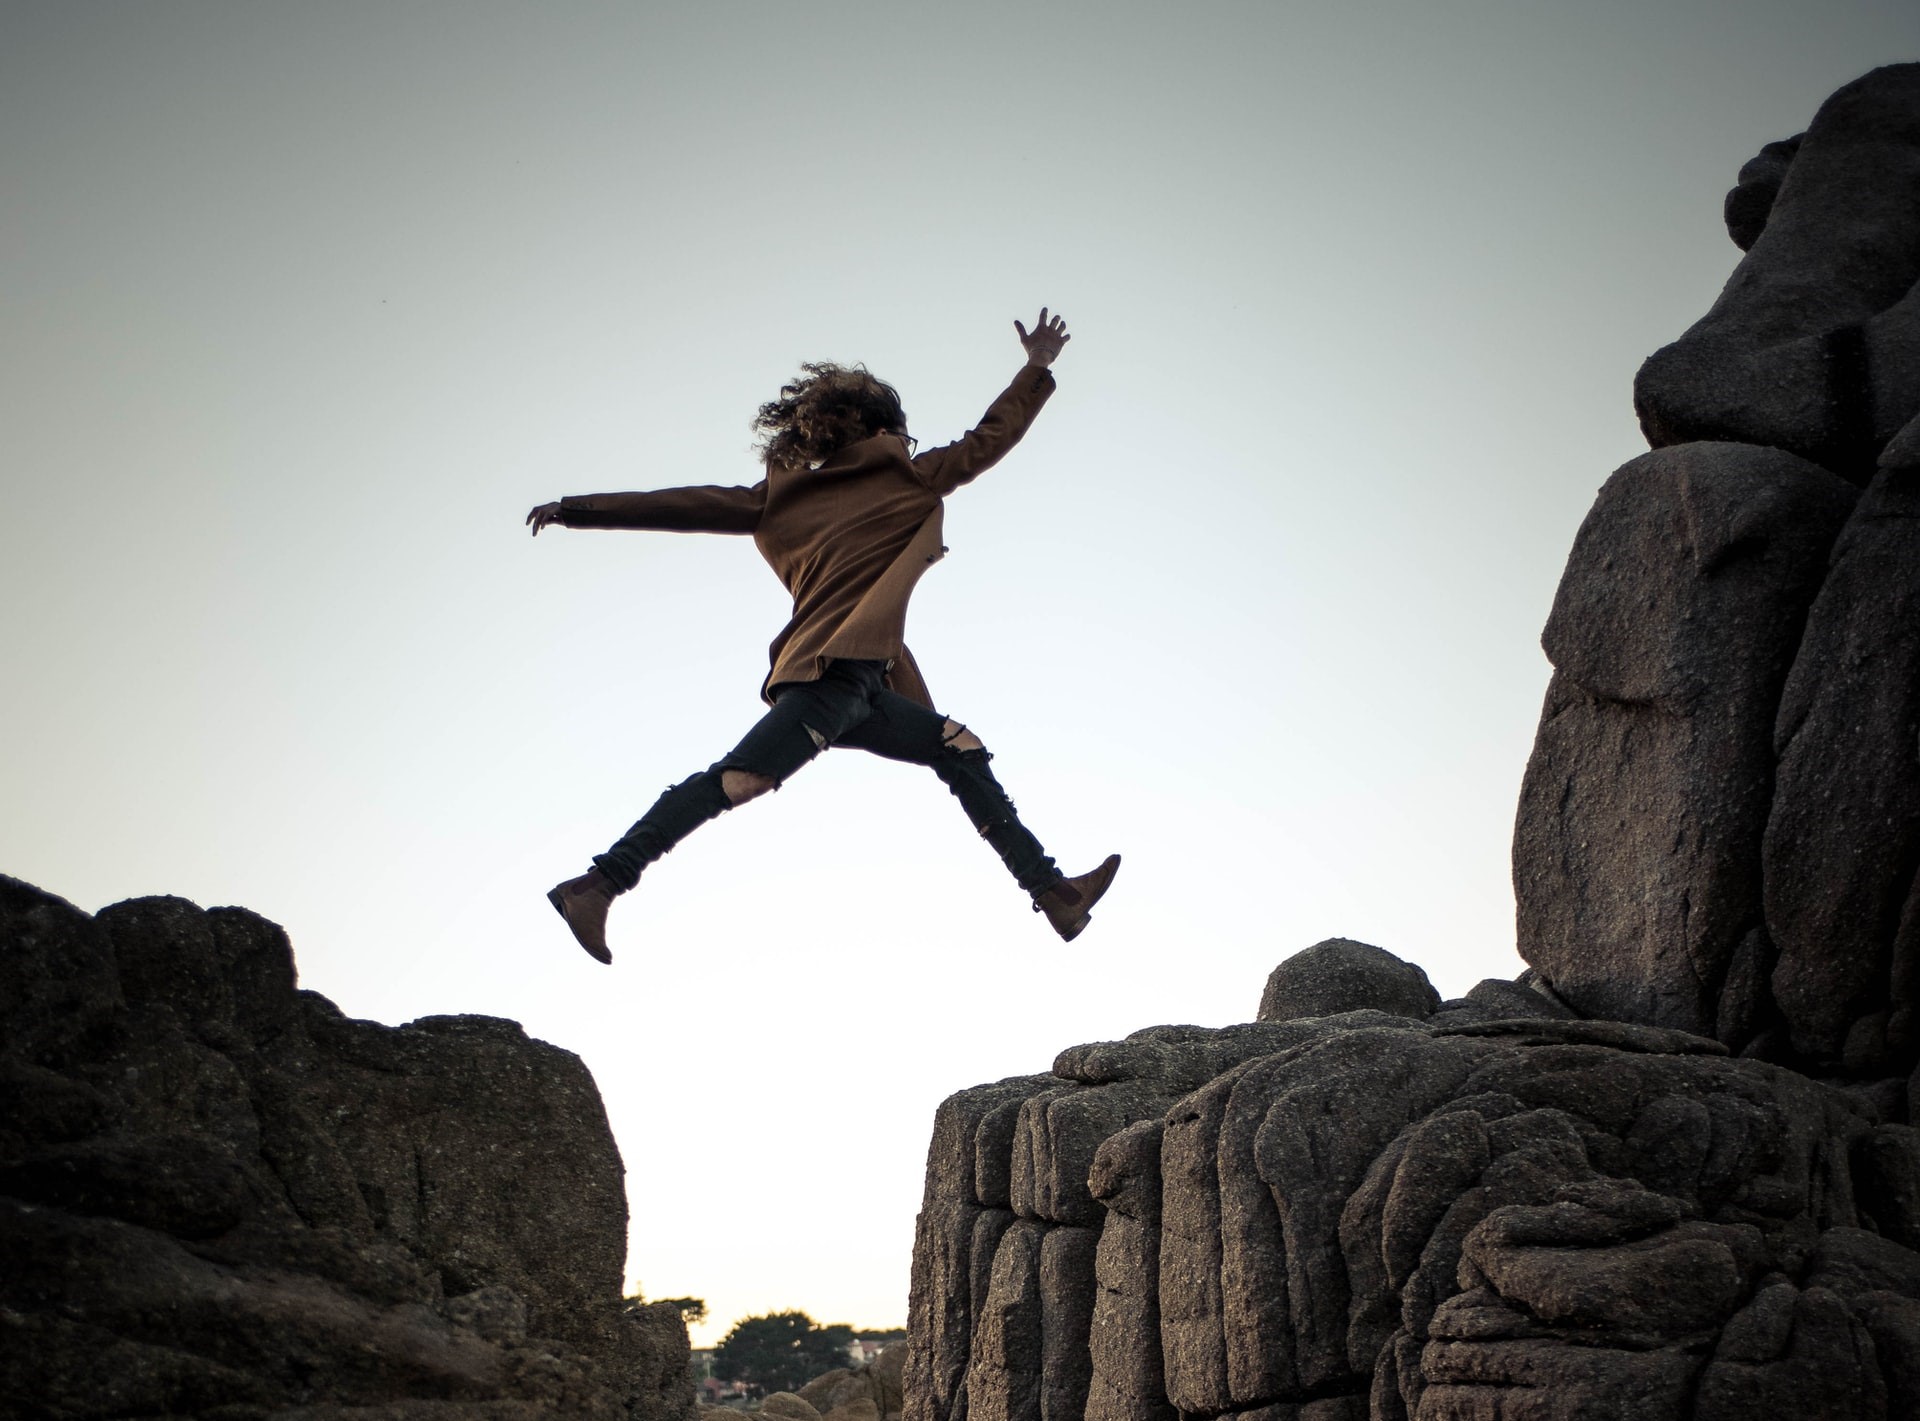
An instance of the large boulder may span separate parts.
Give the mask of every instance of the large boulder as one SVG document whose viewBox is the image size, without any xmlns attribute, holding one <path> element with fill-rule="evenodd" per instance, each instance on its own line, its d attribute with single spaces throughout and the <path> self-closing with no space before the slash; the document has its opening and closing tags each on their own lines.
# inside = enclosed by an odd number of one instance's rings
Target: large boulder
<svg viewBox="0 0 1920 1421">
<path fill-rule="evenodd" d="M 872 1361 L 858 1366 L 834 1369 L 810 1380 L 795 1394 L 824 1418 L 835 1418 L 839 1421 L 885 1421 L 900 1414 L 903 1402 L 903 1376 L 908 1351 L 903 1343 L 895 1343 L 883 1349 Z"/>
<path fill-rule="evenodd" d="M 0 1044 L 0 1413 L 71 1420 L 126 1415 L 277 1415 L 295 1406 L 397 1416 L 416 1406 L 448 1421 L 583 1417 L 601 1421 L 676 1421 L 692 1409 L 686 1331 L 676 1309 L 622 1304 L 626 1219 L 621 1164 L 592 1078 L 574 1055 L 528 1038 L 515 1023 L 479 1017 L 433 1017 L 396 1029 L 347 1018 L 322 996 L 297 990 L 291 949 L 278 927 L 240 908 L 204 911 L 178 898 L 133 899 L 92 916 L 19 881 L 0 878 L 0 1005 L 13 1025 Z"/>
<path fill-rule="evenodd" d="M 1854 502 L 1853 489 L 1835 475 L 1790 453 L 1713 442 L 1659 450 L 1629 462 L 1609 479 L 1578 532 L 1542 641 L 1555 669 L 1520 796 L 1513 850 L 1519 951 L 1578 1012 L 1714 1034 L 1722 989 L 1741 943 L 1762 926 L 1762 842 L 1770 803 L 1776 706 L 1835 536 Z"/>
</svg>

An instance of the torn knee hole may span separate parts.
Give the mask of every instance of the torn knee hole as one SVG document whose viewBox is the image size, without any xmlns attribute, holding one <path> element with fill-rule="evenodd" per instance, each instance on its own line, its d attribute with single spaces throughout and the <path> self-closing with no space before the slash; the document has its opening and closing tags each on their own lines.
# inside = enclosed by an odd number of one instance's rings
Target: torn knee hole
<svg viewBox="0 0 1920 1421">
<path fill-rule="evenodd" d="M 803 723 L 803 728 L 811 739 L 817 750 L 824 750 L 828 743 L 826 737 L 812 726 Z"/>
<path fill-rule="evenodd" d="M 942 747 L 958 752 L 984 750 L 984 744 L 965 726 L 949 719 L 943 725 Z"/>
<path fill-rule="evenodd" d="M 729 768 L 722 772 L 721 781 L 722 791 L 731 804 L 736 806 L 777 788 L 777 783 L 774 779 L 754 772 Z"/>
</svg>

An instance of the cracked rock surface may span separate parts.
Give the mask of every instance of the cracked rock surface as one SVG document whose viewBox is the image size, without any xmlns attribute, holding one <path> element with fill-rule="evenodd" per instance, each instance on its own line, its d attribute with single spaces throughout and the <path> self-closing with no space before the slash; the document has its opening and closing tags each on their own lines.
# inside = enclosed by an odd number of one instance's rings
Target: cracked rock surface
<svg viewBox="0 0 1920 1421">
<path fill-rule="evenodd" d="M 1712 1038 L 1640 1024 L 1536 1016 L 1469 1016 L 1461 1003 L 1418 1017 L 1372 1008 L 1222 1030 L 1160 1028 L 1062 1053 L 1053 1073 L 962 1091 L 941 1108 L 916 1248 L 906 1392 L 907 1421 L 1171 1421 L 1176 1417 L 1468 1418 L 1613 1416 L 1669 1421 L 1765 1408 L 1777 1414 L 1901 1417 L 1920 1413 L 1920 1137 L 1854 1093 L 1766 1062 L 1734 1057 Z M 1082 1178 L 1082 1192 L 991 1187 L 1042 1160 L 1054 1179 Z M 1220 1072 L 1194 1089 L 1195 1062 Z M 1100 1061 L 1095 1082 L 1065 1072 Z"/>
</svg>

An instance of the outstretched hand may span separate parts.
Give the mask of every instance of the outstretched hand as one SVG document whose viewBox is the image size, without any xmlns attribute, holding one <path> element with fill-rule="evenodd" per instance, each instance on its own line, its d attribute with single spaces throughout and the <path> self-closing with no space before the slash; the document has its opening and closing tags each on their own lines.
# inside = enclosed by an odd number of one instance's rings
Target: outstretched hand
<svg viewBox="0 0 1920 1421">
<path fill-rule="evenodd" d="M 561 515 L 561 503 L 556 501 L 536 506 L 527 515 L 526 522 L 531 528 L 532 535 L 537 536 L 542 528 L 559 522 Z"/>
<path fill-rule="evenodd" d="M 1063 318 L 1056 315 L 1050 319 L 1047 308 L 1042 307 L 1032 333 L 1017 318 L 1014 323 L 1020 340 L 1027 353 L 1029 364 L 1042 367 L 1050 365 L 1070 338 L 1066 331 Z"/>
</svg>

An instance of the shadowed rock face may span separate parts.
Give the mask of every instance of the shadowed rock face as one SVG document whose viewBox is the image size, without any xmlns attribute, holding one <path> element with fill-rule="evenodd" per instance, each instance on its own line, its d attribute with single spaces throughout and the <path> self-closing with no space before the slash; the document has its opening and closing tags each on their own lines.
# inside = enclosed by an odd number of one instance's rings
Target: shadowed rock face
<svg viewBox="0 0 1920 1421">
<path fill-rule="evenodd" d="M 1817 1059 L 1839 1059 L 1859 1073 L 1889 1073 L 1914 1064 L 1917 1045 L 1913 1018 L 1920 956 L 1920 898 L 1916 897 L 1916 869 L 1920 867 L 1920 559 L 1920 464 L 1883 467 L 1865 491 L 1833 552 L 1832 565 L 1813 604 L 1801 650 L 1780 703 L 1776 731 L 1777 771 L 1765 848 L 1767 926 L 1778 956 L 1770 982 L 1794 1050 Z"/>
<path fill-rule="evenodd" d="M 320 995 L 296 990 L 291 950 L 278 927 L 240 908 L 203 911 L 178 898 L 133 899 L 92 916 L 12 878 L 0 881 L 0 1415 L 60 1418 L 181 1415 L 343 1417 L 597 1418 L 668 1421 L 691 1409 L 684 1325 L 670 1306 L 624 1311 L 620 1297 L 626 1221 L 621 1165 L 593 1081 L 576 1056 L 527 1038 L 515 1023 L 482 1017 L 432 1017 L 398 1029 L 348 1019 Z"/>
<path fill-rule="evenodd" d="M 1513 861 L 1521 953 L 1555 994 L 1578 1011 L 1711 1034 L 1734 1050 L 1848 1079 L 1904 1120 L 1920 1049 L 1914 1014 L 1920 979 L 1920 467 L 1920 64 L 1873 72 L 1833 95 L 1802 139 L 1766 147 L 1728 197 L 1729 230 L 1752 248 L 1709 315 L 1643 367 L 1635 392 L 1654 450 L 1610 478 L 1576 540 L 1543 640 L 1555 668 L 1517 814 Z"/>
</svg>

